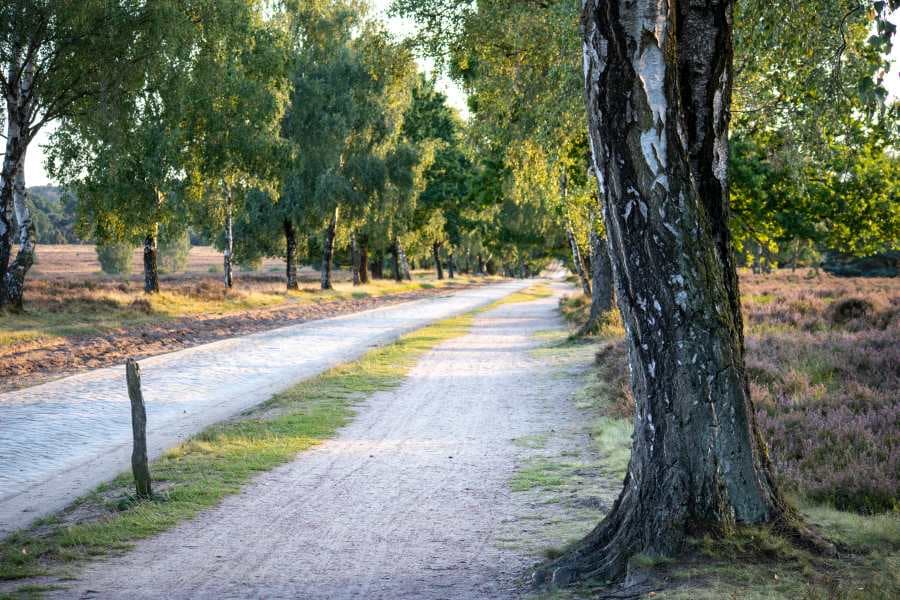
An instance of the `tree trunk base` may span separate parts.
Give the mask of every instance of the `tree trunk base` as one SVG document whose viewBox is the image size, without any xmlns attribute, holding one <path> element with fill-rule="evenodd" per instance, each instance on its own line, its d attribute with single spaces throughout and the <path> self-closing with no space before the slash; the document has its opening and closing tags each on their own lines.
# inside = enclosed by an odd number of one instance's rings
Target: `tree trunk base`
<svg viewBox="0 0 900 600">
<path fill-rule="evenodd" d="M 629 493 L 629 481 L 626 477 L 625 488 L 608 515 L 592 532 L 557 559 L 539 567 L 532 575 L 534 586 L 567 587 L 577 582 L 589 581 L 618 585 L 597 596 L 601 598 L 625 598 L 638 597 L 655 589 L 651 581 L 648 585 L 646 573 L 631 560 L 638 555 L 673 558 L 682 553 L 688 538 L 709 535 L 716 537 L 728 537 L 740 532 L 740 526 L 724 530 L 721 522 L 703 523 L 692 521 L 684 514 L 674 514 L 668 519 L 660 519 L 658 514 L 676 508 L 665 504 L 673 499 L 662 489 L 663 498 L 659 501 L 643 498 L 635 501 L 636 496 Z M 799 514 L 790 506 L 778 505 L 771 521 L 758 525 L 771 527 L 772 532 L 799 548 L 816 555 L 832 557 L 838 555 L 836 546 L 807 525 Z M 646 524 L 666 522 L 668 526 L 650 533 Z"/>
</svg>

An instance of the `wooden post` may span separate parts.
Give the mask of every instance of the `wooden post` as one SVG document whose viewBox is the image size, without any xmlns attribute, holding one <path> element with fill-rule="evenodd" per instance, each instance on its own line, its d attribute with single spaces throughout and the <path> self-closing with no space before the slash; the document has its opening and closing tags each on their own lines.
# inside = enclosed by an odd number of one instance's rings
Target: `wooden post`
<svg viewBox="0 0 900 600">
<path fill-rule="evenodd" d="M 128 391 L 131 405 L 133 436 L 132 468 L 135 482 L 137 497 L 142 498 L 148 498 L 152 496 L 150 475 L 148 463 L 146 437 L 146 412 L 141 389 L 140 370 L 138 363 L 130 357 L 126 363 L 126 375 Z"/>
</svg>

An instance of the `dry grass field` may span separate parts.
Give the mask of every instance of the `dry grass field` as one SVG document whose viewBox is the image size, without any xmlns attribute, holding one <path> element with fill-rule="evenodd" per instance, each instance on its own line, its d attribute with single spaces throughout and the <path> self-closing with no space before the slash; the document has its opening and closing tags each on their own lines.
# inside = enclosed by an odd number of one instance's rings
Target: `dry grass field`
<svg viewBox="0 0 900 600">
<path fill-rule="evenodd" d="M 32 277 L 41 279 L 58 278 L 77 280 L 92 278 L 113 278 L 102 273 L 93 244 L 62 244 L 60 245 L 42 245 L 38 247 L 38 258 L 30 274 Z M 195 246 L 191 249 L 186 269 L 182 275 L 209 275 L 222 272 L 223 263 L 222 253 L 209 246 Z M 258 273 L 283 273 L 284 261 L 279 259 L 265 259 Z M 132 278 L 139 279 L 142 268 L 142 249 L 137 247 L 134 252 L 132 263 Z"/>
<path fill-rule="evenodd" d="M 441 293 L 448 289 L 481 284 L 493 278 L 458 277 L 452 281 L 436 281 L 430 271 L 415 272 L 413 281 L 374 280 L 366 286 L 353 287 L 346 271 L 335 271 L 335 290 L 320 291 L 317 271 L 304 266 L 300 271 L 301 289 L 287 292 L 284 282 L 284 261 L 266 260 L 256 272 L 235 271 L 235 287 L 227 291 L 222 281 L 222 255 L 210 247 L 193 247 L 184 273 L 161 275 L 161 293 L 150 296 L 143 293 L 141 253 L 136 250 L 134 272 L 130 277 L 116 277 L 102 274 L 92 245 L 40 246 L 38 262 L 26 287 L 24 314 L 7 314 L 0 321 L 0 391 L 32 385 L 45 379 L 122 362 L 126 356 L 141 357 L 302 321 L 332 316 Z"/>
</svg>

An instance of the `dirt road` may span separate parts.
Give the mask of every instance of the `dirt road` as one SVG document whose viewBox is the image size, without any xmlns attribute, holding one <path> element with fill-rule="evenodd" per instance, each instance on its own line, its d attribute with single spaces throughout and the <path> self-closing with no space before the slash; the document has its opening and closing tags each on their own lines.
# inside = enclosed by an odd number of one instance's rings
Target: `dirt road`
<svg viewBox="0 0 900 600">
<path fill-rule="evenodd" d="M 149 423 L 149 445 L 153 457 L 209 425 L 263 401 L 297 381 L 361 355 L 372 346 L 392 341 L 403 333 L 440 319 L 466 312 L 529 285 L 526 281 L 512 281 L 330 319 L 326 319 L 221 341 L 146 359 L 141 362 Z M 124 367 L 118 366 L 76 375 L 42 385 L 0 395 L 0 536 L 61 507 L 129 466 L 131 438 L 130 410 L 124 383 Z"/>
<path fill-rule="evenodd" d="M 299 456 L 297 460 L 262 476 L 217 508 L 158 537 L 139 543 L 133 552 L 92 565 L 58 597 L 103 598 L 282 598 L 447 599 L 518 598 L 523 594 L 523 577 L 540 556 L 526 544 L 498 543 L 508 532 L 527 530 L 529 520 L 550 511 L 532 494 L 510 492 L 510 477 L 534 453 L 516 440 L 567 429 L 580 433 L 583 423 L 569 398 L 578 381 L 532 354 L 538 331 L 561 328 L 553 297 L 530 303 L 505 305 L 477 317 L 471 333 L 440 345 L 422 359 L 399 389 L 374 395 L 337 438 Z"/>
</svg>

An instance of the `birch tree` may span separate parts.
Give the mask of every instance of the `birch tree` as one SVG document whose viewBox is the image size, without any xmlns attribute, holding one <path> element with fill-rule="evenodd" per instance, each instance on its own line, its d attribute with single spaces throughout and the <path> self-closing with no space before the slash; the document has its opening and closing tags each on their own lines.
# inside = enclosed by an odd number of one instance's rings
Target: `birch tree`
<svg viewBox="0 0 900 600">
<path fill-rule="evenodd" d="M 613 5 L 587 0 L 584 15 L 584 54 L 588 120 L 594 167 L 603 198 L 604 217 L 620 306 L 626 327 L 636 409 L 632 453 L 622 493 L 603 522 L 581 542 L 550 566 L 545 576 L 563 585 L 575 578 L 615 579 L 622 576 L 633 555 L 670 556 L 681 550 L 687 531 L 727 533 L 740 524 L 774 523 L 814 540 L 780 493 L 761 436 L 757 430 L 746 377 L 739 293 L 728 225 L 728 130 L 732 80 L 732 2 L 715 0 L 680 5 L 647 1 Z"/>
<path fill-rule="evenodd" d="M 386 193 L 394 175 L 390 161 L 398 139 L 404 111 L 410 100 L 415 64 L 408 49 L 396 43 L 374 23 L 341 20 L 335 25 L 332 17 L 329 36 L 306 45 L 300 52 L 296 63 L 291 102 L 284 121 L 283 132 L 295 149 L 294 159 L 286 172 L 281 201 L 290 207 L 296 221 L 321 229 L 323 254 L 321 272 L 321 288 L 332 288 L 331 268 L 335 244 L 343 222 L 348 232 L 363 221 L 373 201 Z"/>
<path fill-rule="evenodd" d="M 224 285 L 229 288 L 233 286 L 234 218 L 242 209 L 245 197 L 252 190 L 264 189 L 275 194 L 289 149 L 280 136 L 281 122 L 289 91 L 289 37 L 284 24 L 288 15 L 282 12 L 265 16 L 265 2 L 259 0 L 242 0 L 218 3 L 217 27 L 207 26 L 192 60 L 191 99 L 185 119 L 190 148 L 186 192 L 189 198 L 193 221 L 211 232 L 223 251 Z"/>
<path fill-rule="evenodd" d="M 98 0 L 71 2 L 63 0 L 7 0 L 0 5 L 0 92 L 4 98 L 6 120 L 5 149 L 0 177 L 0 306 L 21 311 L 27 273 L 34 261 L 35 233 L 25 196 L 24 161 L 30 144 L 47 123 L 76 114 L 95 110 L 103 103 L 130 92 L 140 81 L 141 66 L 157 44 L 160 17 L 171 7 L 168 1 L 123 3 Z M 14 260 L 12 254 L 14 237 L 19 247 Z M 18 231 L 12 232 L 13 211 L 16 217 Z"/>
</svg>

